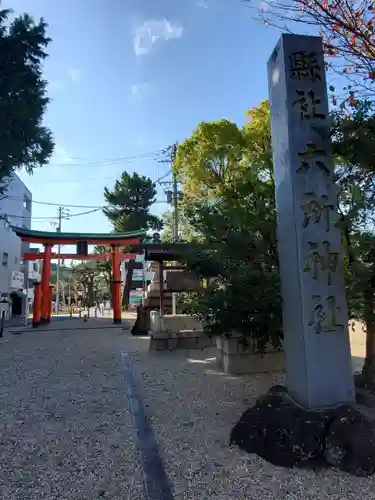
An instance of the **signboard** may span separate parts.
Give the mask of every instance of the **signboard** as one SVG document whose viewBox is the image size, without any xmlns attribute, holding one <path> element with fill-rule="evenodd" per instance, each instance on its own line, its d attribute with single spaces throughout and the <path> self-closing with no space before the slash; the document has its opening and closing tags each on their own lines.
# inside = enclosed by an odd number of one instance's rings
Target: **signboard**
<svg viewBox="0 0 375 500">
<path fill-rule="evenodd" d="M 24 275 L 22 272 L 18 271 L 12 271 L 11 274 L 11 280 L 10 287 L 12 288 L 19 289 L 23 289 L 24 283 Z"/>
<path fill-rule="evenodd" d="M 140 304 L 142 300 L 143 296 L 143 291 L 141 290 L 134 290 L 130 291 L 129 299 L 129 303 L 132 304 Z"/>
</svg>

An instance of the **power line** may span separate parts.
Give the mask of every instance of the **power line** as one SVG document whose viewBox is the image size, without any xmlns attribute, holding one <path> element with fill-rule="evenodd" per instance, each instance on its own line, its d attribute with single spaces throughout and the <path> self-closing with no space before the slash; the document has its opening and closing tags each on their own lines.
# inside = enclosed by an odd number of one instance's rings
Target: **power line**
<svg viewBox="0 0 375 500">
<path fill-rule="evenodd" d="M 97 160 L 88 160 L 82 159 L 83 163 L 69 163 L 70 160 L 75 158 L 73 157 L 68 157 L 68 161 L 61 163 L 48 163 L 42 168 L 47 169 L 51 168 L 72 167 L 79 167 L 83 168 L 90 167 L 98 167 L 105 166 L 107 167 L 112 165 L 116 166 L 120 165 L 124 163 L 130 163 L 136 160 L 140 160 L 144 159 L 151 160 L 156 160 L 159 155 L 163 154 L 164 150 L 158 150 L 153 152 L 143 153 L 138 155 L 125 157 Z M 76 157 L 77 161 L 80 158 Z"/>
<path fill-rule="evenodd" d="M 83 208 L 100 210 L 104 208 L 106 208 L 111 205 L 82 205 L 68 204 L 49 202 L 40 201 L 36 200 L 32 200 L 32 203 L 38 204 L 46 206 L 61 206 L 67 208 Z M 8 198 L 12 201 L 20 200 L 22 198 L 10 197 Z M 158 204 L 161 203 L 167 203 L 163 200 L 156 200 L 154 203 Z"/>
<path fill-rule="evenodd" d="M 101 209 L 106 208 L 106 205 L 84 205 L 68 204 L 53 202 L 47 202 L 39 200 L 32 200 L 33 204 L 45 205 L 46 206 L 54 206 L 66 208 L 81 208 L 101 210 Z M 4 197 L 0 199 L 0 201 L 5 198 L 12 201 L 23 200 L 23 198 L 9 195 L 4 195 Z M 157 179 L 153 183 L 156 185 L 166 177 L 172 173 L 170 168 L 166 173 Z M 162 203 L 167 203 L 163 200 L 157 200 L 153 203 L 157 204 Z M 163 150 L 159 153 L 165 153 L 168 149 L 168 152 L 170 148 L 165 149 L 167 150 Z"/>
<path fill-rule="evenodd" d="M 162 176 L 155 181 L 154 184 L 160 183 L 160 181 L 161 181 L 166 177 L 170 175 L 172 171 L 171 170 L 170 168 L 167 173 Z"/>
<path fill-rule="evenodd" d="M 57 216 L 45 216 L 35 217 L 21 216 L 13 214 L 5 214 L 6 216 L 10 218 L 21 219 L 31 219 L 32 221 L 39 222 L 49 222 L 58 218 Z M 62 215 L 62 219 L 69 219 L 73 217 L 77 217 L 86 215 L 97 212 L 103 208 L 101 207 L 99 208 L 95 208 L 95 209 L 79 213 L 78 214 Z M 1 215 L 0 218 L 2 218 Z"/>
</svg>

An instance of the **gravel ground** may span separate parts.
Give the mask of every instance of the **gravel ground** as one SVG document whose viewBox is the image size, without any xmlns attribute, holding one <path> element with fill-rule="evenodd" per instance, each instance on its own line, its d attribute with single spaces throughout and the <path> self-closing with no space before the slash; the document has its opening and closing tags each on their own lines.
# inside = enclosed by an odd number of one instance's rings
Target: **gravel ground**
<svg viewBox="0 0 375 500">
<path fill-rule="evenodd" d="M 85 330 L 78 331 L 36 331 L 13 337 L 0 346 L 0 497 L 9 500 L 50 500 L 139 499 L 143 498 L 141 476 L 133 424 L 127 405 L 125 381 L 119 350 L 124 337 L 119 330 Z"/>
<path fill-rule="evenodd" d="M 76 500 L 112 499 L 145 500 L 136 435 L 126 396 L 127 386 L 121 361 L 121 350 L 129 354 L 137 376 L 145 411 L 150 420 L 160 449 L 176 500 L 192 499 L 229 500 L 307 499 L 358 500 L 375 499 L 375 479 L 356 478 L 331 469 L 319 472 L 292 470 L 275 467 L 258 457 L 227 446 L 231 428 L 246 408 L 253 404 L 257 396 L 274 384 L 282 382 L 282 376 L 261 375 L 244 377 L 226 375 L 216 370 L 213 350 L 198 351 L 148 352 L 148 339 L 134 337 L 117 329 L 90 329 L 86 323 L 84 330 L 28 331 L 16 336 L 8 335 L 0 346 L 0 497 L 9 500 Z M 355 354 L 360 358 L 361 346 Z"/>
<path fill-rule="evenodd" d="M 133 362 L 140 382 L 143 397 L 164 459 L 167 472 L 172 481 L 176 500 L 190 499 L 230 500 L 251 499 L 263 500 L 274 499 L 307 499 L 358 500 L 375 499 L 375 478 L 366 479 L 353 477 L 332 469 L 318 472 L 285 469 L 273 466 L 255 455 L 250 455 L 228 446 L 229 431 L 245 409 L 252 405 L 258 395 L 265 392 L 271 385 L 282 382 L 282 376 L 261 375 L 242 377 L 229 376 L 217 371 L 213 360 L 214 350 L 196 351 L 148 352 L 148 341 L 144 338 L 126 338 L 126 350 L 132 353 Z"/>
</svg>

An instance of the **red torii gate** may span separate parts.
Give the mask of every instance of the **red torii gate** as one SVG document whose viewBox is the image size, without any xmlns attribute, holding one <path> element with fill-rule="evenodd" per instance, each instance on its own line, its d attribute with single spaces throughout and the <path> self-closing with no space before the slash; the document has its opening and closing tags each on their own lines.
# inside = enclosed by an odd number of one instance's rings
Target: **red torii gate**
<svg viewBox="0 0 375 500">
<path fill-rule="evenodd" d="M 128 246 L 139 245 L 146 234 L 145 230 L 120 233 L 94 234 L 52 232 L 35 231 L 26 228 L 12 227 L 13 231 L 24 242 L 44 245 L 44 253 L 24 253 L 23 260 L 43 260 L 41 283 L 36 283 L 34 297 L 34 304 L 33 327 L 49 322 L 51 314 L 51 287 L 49 282 L 51 274 L 51 261 L 59 256 L 51 251 L 54 245 L 78 245 L 82 251 L 78 254 L 60 254 L 60 258 L 77 260 L 112 260 L 112 287 L 113 319 L 115 324 L 121 324 L 121 261 L 127 259 L 135 259 L 136 254 L 123 253 L 121 249 Z M 87 249 L 89 244 L 94 245 L 105 245 L 111 247 L 111 252 L 103 254 L 88 254 Z"/>
</svg>

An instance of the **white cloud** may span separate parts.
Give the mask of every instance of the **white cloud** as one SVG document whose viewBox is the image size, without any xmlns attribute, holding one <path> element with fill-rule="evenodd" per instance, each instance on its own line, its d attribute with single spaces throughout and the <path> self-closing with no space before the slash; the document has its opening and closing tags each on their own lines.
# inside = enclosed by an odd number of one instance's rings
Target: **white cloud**
<svg viewBox="0 0 375 500">
<path fill-rule="evenodd" d="M 147 83 L 140 83 L 138 84 L 132 84 L 130 88 L 130 92 L 131 96 L 130 97 L 132 101 L 141 101 L 145 96 L 149 95 L 152 90 L 152 86 Z"/>
<path fill-rule="evenodd" d="M 183 28 L 180 24 L 173 25 L 167 19 L 160 20 L 153 19 L 146 21 L 137 28 L 134 38 L 133 44 L 136 55 L 147 55 L 158 41 L 166 41 L 180 38 L 183 33 Z"/>
<path fill-rule="evenodd" d="M 51 163 L 71 163 L 73 158 L 69 157 L 69 156 L 65 148 L 60 145 L 56 145 L 54 150 L 53 157 Z"/>
<path fill-rule="evenodd" d="M 71 79 L 74 82 L 79 82 L 82 78 L 82 74 L 80 70 L 72 68 L 69 68 L 68 72 L 69 72 Z"/>
<path fill-rule="evenodd" d="M 265 1 L 261 1 L 259 4 L 259 10 L 264 13 L 269 11 L 270 7 L 269 3 Z"/>
<path fill-rule="evenodd" d="M 204 0 L 196 0 L 196 2 L 195 3 L 197 7 L 201 8 L 208 9 L 208 3 Z"/>
</svg>

